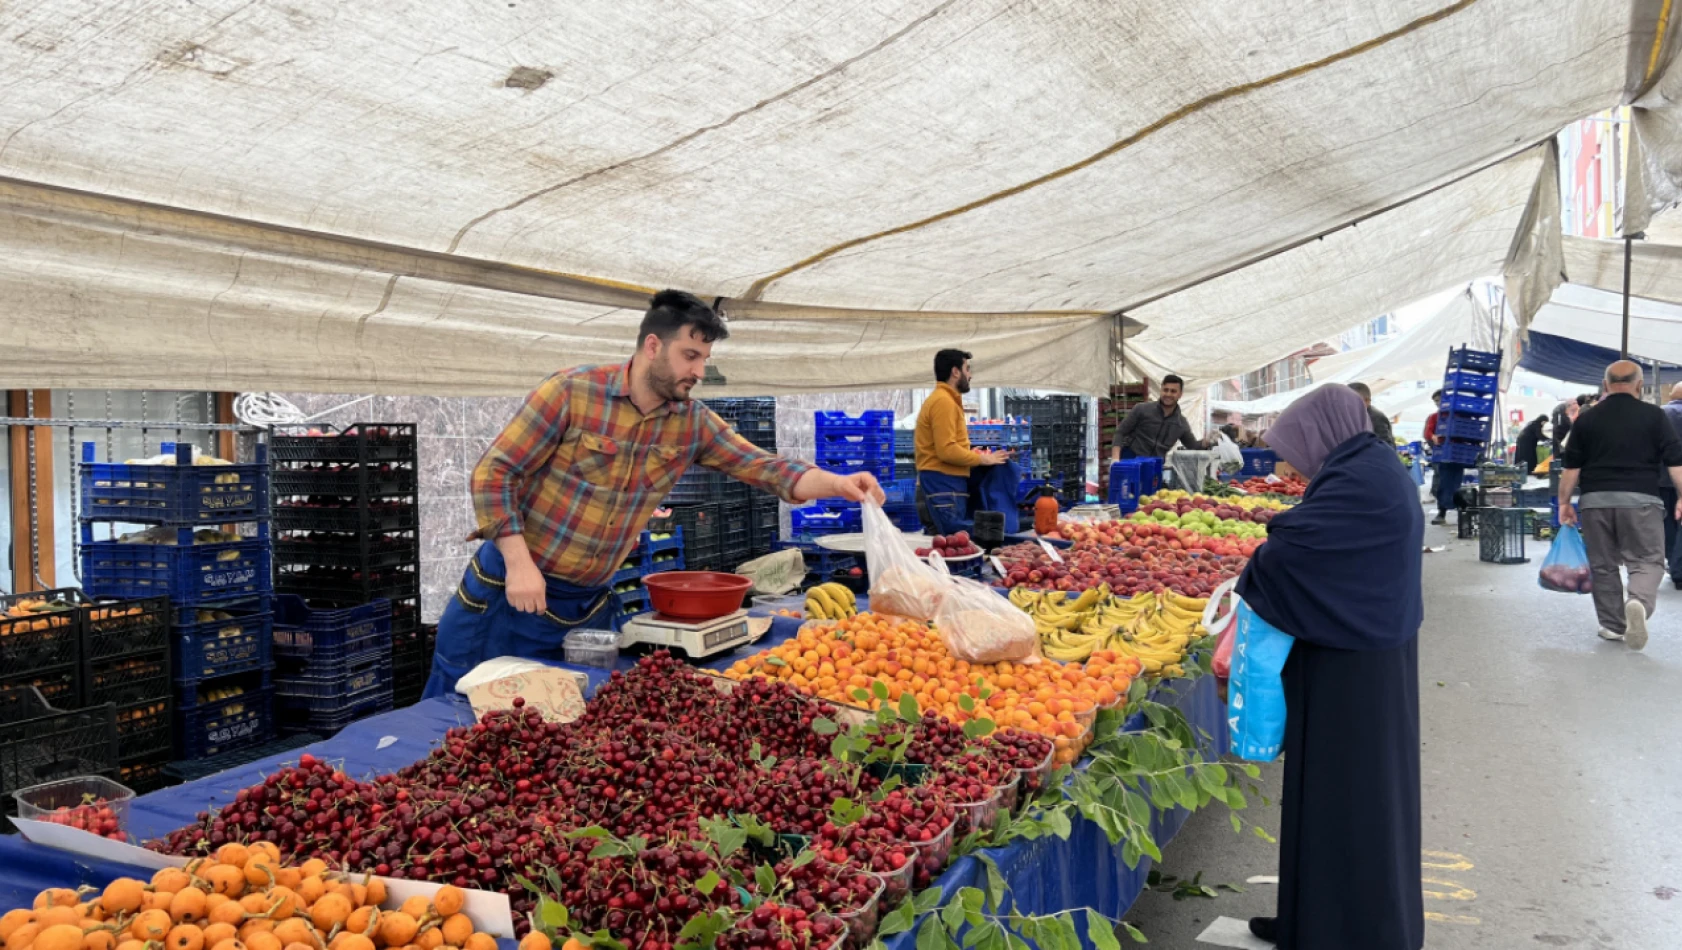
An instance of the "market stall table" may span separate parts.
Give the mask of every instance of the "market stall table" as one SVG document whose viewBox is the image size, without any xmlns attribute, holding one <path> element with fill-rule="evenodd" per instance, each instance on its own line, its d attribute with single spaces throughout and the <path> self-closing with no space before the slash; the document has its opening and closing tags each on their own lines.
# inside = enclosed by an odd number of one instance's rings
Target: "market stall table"
<svg viewBox="0 0 1682 950">
<path fill-rule="evenodd" d="M 261 782 L 266 775 L 306 751 L 326 761 L 337 761 L 353 776 L 370 777 L 393 772 L 426 756 L 449 728 L 474 722 L 471 707 L 460 697 L 434 699 L 352 724 L 330 740 L 136 798 L 131 809 L 130 834 L 144 841 L 194 821 L 197 813 L 226 805 L 240 789 Z M 1120 917 L 1143 888 L 1150 859 L 1130 870 L 1121 859 L 1121 846 L 1111 846 L 1096 824 L 1077 817 L 1070 838 L 1015 842 L 990 852 L 1007 880 L 1013 900 L 1026 914 L 1089 906 L 1112 916 Z M 0 836 L 0 907 L 28 906 L 37 892 L 48 887 L 103 884 L 132 870 L 119 865 L 101 862 L 30 844 L 15 835 Z M 1181 710 L 1193 727 L 1210 735 L 1210 753 L 1223 754 L 1228 746 L 1225 710 L 1212 675 L 1191 682 L 1159 687 L 1157 698 Z M 802 621 L 778 617 L 762 641 L 710 659 L 701 666 L 720 671 L 742 656 L 771 647 L 795 635 Z M 983 867 L 972 855 L 958 860 L 935 882 L 947 895 L 982 883 Z M 1154 815 L 1153 832 L 1159 845 L 1165 845 L 1185 821 L 1187 812 L 1175 810 Z M 591 693 L 608 677 L 606 670 L 569 667 L 587 673 Z M 895 950 L 913 950 L 913 935 L 908 933 L 891 943 Z M 628 669 L 637 658 L 622 654 L 618 667 Z"/>
</svg>

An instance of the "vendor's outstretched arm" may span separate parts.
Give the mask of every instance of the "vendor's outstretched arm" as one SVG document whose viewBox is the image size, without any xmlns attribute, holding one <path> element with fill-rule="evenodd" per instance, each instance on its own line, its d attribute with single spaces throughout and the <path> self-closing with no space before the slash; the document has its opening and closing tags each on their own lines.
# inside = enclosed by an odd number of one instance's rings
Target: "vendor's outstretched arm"
<svg viewBox="0 0 1682 950">
<path fill-rule="evenodd" d="M 880 505 L 885 502 L 885 494 L 873 475 L 867 472 L 842 475 L 818 469 L 813 469 L 805 472 L 796 483 L 793 494 L 797 501 L 808 501 L 824 498 L 840 497 L 856 503 L 868 499 Z"/>
</svg>

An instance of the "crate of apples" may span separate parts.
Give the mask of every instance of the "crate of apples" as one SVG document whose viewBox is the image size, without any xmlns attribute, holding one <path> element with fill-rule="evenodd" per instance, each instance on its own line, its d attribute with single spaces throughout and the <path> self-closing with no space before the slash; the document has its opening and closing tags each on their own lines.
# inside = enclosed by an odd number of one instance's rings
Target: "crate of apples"
<svg viewBox="0 0 1682 950">
<path fill-rule="evenodd" d="M 934 537 L 930 546 L 916 549 L 915 553 L 920 557 L 926 557 L 932 553 L 939 553 L 944 559 L 952 559 L 970 557 L 980 554 L 981 550 L 972 541 L 967 531 L 960 531 L 951 535 L 938 535 Z"/>
</svg>

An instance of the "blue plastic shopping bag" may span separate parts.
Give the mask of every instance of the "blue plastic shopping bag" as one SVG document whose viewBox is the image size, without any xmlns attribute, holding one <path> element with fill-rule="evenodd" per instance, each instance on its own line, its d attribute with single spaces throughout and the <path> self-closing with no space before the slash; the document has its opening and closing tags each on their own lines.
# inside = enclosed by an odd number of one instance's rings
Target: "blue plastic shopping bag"
<svg viewBox="0 0 1682 950">
<path fill-rule="evenodd" d="M 1286 723 L 1286 706 L 1282 672 L 1295 638 L 1277 629 L 1254 613 L 1247 604 L 1240 601 L 1237 608 L 1237 628 L 1232 651 L 1228 709 L 1232 752 L 1245 760 L 1268 762 L 1277 758 L 1283 746 Z"/>
<path fill-rule="evenodd" d="M 1593 593 L 1592 577 L 1585 546 L 1578 528 L 1574 525 L 1561 526 L 1539 571 L 1538 581 L 1540 586 L 1551 591 L 1574 593 Z"/>
</svg>

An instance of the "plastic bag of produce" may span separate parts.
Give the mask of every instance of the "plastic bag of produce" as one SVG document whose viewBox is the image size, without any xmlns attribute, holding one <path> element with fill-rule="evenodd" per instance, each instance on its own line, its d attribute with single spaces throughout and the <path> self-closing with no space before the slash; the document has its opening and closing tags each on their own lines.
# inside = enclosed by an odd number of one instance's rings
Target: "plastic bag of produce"
<svg viewBox="0 0 1682 950">
<path fill-rule="evenodd" d="M 1585 546 L 1578 528 L 1574 525 L 1562 525 L 1559 530 L 1539 571 L 1539 585 L 1544 589 L 1560 592 L 1585 594 L 1592 593 L 1592 578 Z"/>
<path fill-rule="evenodd" d="M 1205 607 L 1202 620 L 1203 627 L 1216 637 L 1216 647 L 1212 663 L 1212 670 L 1219 679 L 1230 678 L 1231 657 L 1236 631 L 1236 608 L 1240 600 L 1234 592 L 1238 578 L 1232 578 L 1218 586 L 1211 594 Z M 1223 602 L 1230 596 L 1231 606 L 1222 612 Z"/>
<path fill-rule="evenodd" d="M 1286 709 L 1282 672 L 1295 639 L 1266 622 L 1241 601 L 1236 610 L 1236 632 L 1232 651 L 1231 674 L 1228 691 L 1228 709 L 1232 751 L 1242 759 L 1266 762 L 1275 760 L 1282 749 L 1286 723 Z"/>
<path fill-rule="evenodd" d="M 938 569 L 918 558 L 902 534 L 878 505 L 866 500 L 861 506 L 866 555 L 870 572 L 869 607 L 874 612 L 896 615 L 927 622 L 933 620 L 942 600 L 953 583 L 943 565 Z"/>
<path fill-rule="evenodd" d="M 1239 446 L 1228 436 L 1223 432 L 1217 431 L 1213 436 L 1212 449 L 1216 456 L 1219 468 L 1223 471 L 1235 472 L 1243 468 L 1244 460 Z"/>
<path fill-rule="evenodd" d="M 963 578 L 953 578 L 933 621 L 948 650 L 955 658 L 972 663 L 1022 662 L 1035 663 L 1039 661 L 1039 637 L 1032 618 L 986 585 Z"/>
</svg>

